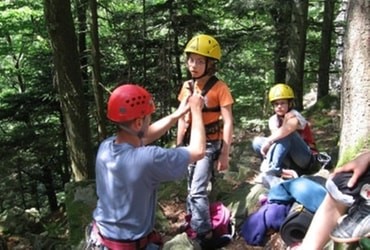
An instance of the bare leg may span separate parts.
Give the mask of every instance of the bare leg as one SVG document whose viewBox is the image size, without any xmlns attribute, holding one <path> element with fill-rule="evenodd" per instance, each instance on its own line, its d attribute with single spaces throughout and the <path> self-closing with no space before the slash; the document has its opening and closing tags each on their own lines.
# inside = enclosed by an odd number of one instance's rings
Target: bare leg
<svg viewBox="0 0 370 250">
<path fill-rule="evenodd" d="M 308 230 L 305 236 L 299 249 L 310 250 L 322 250 L 328 242 L 330 238 L 330 234 L 336 225 L 338 219 L 347 211 L 347 207 L 333 199 L 329 194 L 327 194 L 315 214 Z"/>
</svg>

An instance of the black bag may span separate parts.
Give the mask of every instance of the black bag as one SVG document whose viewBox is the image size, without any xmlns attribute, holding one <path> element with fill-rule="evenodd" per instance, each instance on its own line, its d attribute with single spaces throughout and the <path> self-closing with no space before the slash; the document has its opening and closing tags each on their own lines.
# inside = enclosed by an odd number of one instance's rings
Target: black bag
<svg viewBox="0 0 370 250">
<path fill-rule="evenodd" d="M 288 214 L 280 228 L 280 233 L 281 237 L 285 243 L 289 246 L 297 242 L 301 242 L 305 235 L 313 218 L 314 214 L 308 210 L 302 205 L 296 202 L 292 206 Z"/>
</svg>

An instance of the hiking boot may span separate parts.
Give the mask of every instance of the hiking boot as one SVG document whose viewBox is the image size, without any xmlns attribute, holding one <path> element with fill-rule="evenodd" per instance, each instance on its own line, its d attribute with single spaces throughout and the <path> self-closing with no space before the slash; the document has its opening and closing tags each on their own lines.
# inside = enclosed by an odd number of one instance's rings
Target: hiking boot
<svg viewBox="0 0 370 250">
<path fill-rule="evenodd" d="M 190 223 L 191 218 L 191 214 L 187 214 L 185 217 L 185 220 L 181 226 L 176 230 L 176 234 L 180 234 L 184 232 L 185 232 L 190 239 L 194 239 L 198 236 L 197 235 L 196 231 L 191 228 Z"/>
<path fill-rule="evenodd" d="M 201 246 L 202 250 L 208 250 L 215 249 L 213 245 L 213 238 L 212 240 L 213 235 L 212 231 L 209 231 L 209 232 L 201 234 L 198 234 L 196 238 L 193 240 L 196 242 Z"/>
<path fill-rule="evenodd" d="M 272 187 L 282 182 L 284 180 L 279 177 L 272 175 L 267 174 L 266 172 L 262 172 L 256 176 L 252 182 L 254 184 L 259 184 L 263 185 L 266 189 L 270 189 Z"/>
<path fill-rule="evenodd" d="M 263 172 L 267 172 L 269 169 L 269 161 L 266 159 L 264 159 L 261 163 L 260 167 L 260 171 Z"/>
<path fill-rule="evenodd" d="M 351 207 L 348 213 L 332 232 L 330 236 L 334 242 L 347 243 L 358 241 L 362 238 L 370 236 L 370 202 L 360 197 Z"/>
</svg>

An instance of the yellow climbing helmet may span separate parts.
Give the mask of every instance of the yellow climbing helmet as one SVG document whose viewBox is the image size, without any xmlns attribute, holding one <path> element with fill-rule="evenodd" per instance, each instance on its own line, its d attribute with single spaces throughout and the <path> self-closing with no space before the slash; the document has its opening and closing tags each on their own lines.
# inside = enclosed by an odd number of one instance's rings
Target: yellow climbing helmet
<svg viewBox="0 0 370 250">
<path fill-rule="evenodd" d="M 202 34 L 201 35 L 197 35 L 192 38 L 187 44 L 185 48 L 185 53 L 193 53 L 201 55 L 207 57 L 215 59 L 219 61 L 220 61 L 221 55 L 221 49 L 219 44 L 216 39 L 211 36 Z"/>
<path fill-rule="evenodd" d="M 278 83 L 271 88 L 269 92 L 269 101 L 272 102 L 276 100 L 285 99 L 294 99 L 294 93 L 291 87 L 288 85 L 284 83 Z"/>
</svg>

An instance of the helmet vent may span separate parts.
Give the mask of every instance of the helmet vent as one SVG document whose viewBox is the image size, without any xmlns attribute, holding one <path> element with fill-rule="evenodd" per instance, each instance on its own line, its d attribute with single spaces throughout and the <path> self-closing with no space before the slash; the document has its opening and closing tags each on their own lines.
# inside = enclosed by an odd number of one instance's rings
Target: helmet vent
<svg viewBox="0 0 370 250">
<path fill-rule="evenodd" d="M 126 113 L 126 109 L 123 107 L 122 106 L 119 110 L 120 113 Z"/>
<path fill-rule="evenodd" d="M 126 100 L 126 104 L 130 105 L 130 107 L 140 106 L 141 105 L 145 105 L 146 101 L 145 103 L 146 96 L 136 96 L 138 97 L 134 97 L 130 99 Z"/>
</svg>

